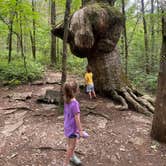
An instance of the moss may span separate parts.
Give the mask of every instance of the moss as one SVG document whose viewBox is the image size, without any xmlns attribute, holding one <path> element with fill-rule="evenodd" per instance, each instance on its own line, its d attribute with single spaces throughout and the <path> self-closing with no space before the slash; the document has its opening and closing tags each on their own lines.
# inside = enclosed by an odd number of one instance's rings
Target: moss
<svg viewBox="0 0 166 166">
<path fill-rule="evenodd" d="M 100 11 L 104 9 L 105 10 L 106 10 L 108 14 L 111 21 L 112 22 L 122 24 L 124 19 L 124 18 L 121 12 L 116 8 L 112 6 L 111 6 L 107 3 L 94 3 L 92 4 L 88 4 L 86 7 L 88 8 L 87 13 L 88 16 L 92 24 L 96 24 L 98 19 L 100 16 Z"/>
</svg>

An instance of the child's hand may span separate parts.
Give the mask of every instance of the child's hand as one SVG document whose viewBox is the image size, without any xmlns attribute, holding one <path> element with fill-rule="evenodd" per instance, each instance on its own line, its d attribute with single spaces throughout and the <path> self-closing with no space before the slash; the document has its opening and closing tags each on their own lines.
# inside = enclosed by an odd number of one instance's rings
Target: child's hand
<svg viewBox="0 0 166 166">
<path fill-rule="evenodd" d="M 83 130 L 79 131 L 80 137 L 83 137 L 83 131 L 81 131 Z"/>
</svg>

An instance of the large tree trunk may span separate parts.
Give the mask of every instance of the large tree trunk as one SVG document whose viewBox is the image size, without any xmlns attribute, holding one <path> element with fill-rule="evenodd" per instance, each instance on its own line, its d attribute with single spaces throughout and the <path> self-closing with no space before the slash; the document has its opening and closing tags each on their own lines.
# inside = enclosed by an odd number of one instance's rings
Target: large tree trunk
<svg viewBox="0 0 166 166">
<path fill-rule="evenodd" d="M 95 0 L 86 0 L 85 6 L 77 11 L 73 14 L 70 20 L 68 43 L 69 42 L 72 53 L 77 56 L 82 58 L 87 57 L 88 61 L 92 68 L 94 75 L 94 82 L 96 90 L 101 94 L 112 98 L 121 102 L 123 106 L 118 108 L 123 109 L 127 109 L 129 104 L 136 110 L 143 113 L 148 114 L 148 110 L 149 111 L 153 112 L 153 107 L 151 103 L 143 98 L 137 91 L 133 90 L 126 76 L 123 72 L 119 54 L 116 48 L 117 43 L 120 37 L 121 32 L 123 28 L 123 15 L 112 6 L 114 1 L 108 0 L 109 1 Z M 58 37 L 63 38 L 64 28 L 62 24 L 51 31 Z"/>
<path fill-rule="evenodd" d="M 152 132 L 152 136 L 156 139 L 163 142 L 166 142 L 166 16 L 164 19 L 164 16 L 162 20 L 163 38 L 161 53 L 161 56 L 160 67 L 158 81 L 158 90 L 156 102 L 154 118 L 153 119 Z"/>
<path fill-rule="evenodd" d="M 102 52 L 94 52 L 92 56 L 88 57 L 88 63 L 92 68 L 94 75 L 94 79 L 95 87 L 98 92 L 103 95 L 111 95 L 111 93 L 110 93 L 113 89 L 116 90 L 120 90 L 122 87 L 129 86 L 129 83 L 127 82 L 127 78 L 123 72 L 121 68 L 120 56 L 116 56 L 119 55 L 119 54 L 116 48 L 112 52 L 103 54 Z M 121 81 L 122 80 L 124 81 Z"/>
</svg>

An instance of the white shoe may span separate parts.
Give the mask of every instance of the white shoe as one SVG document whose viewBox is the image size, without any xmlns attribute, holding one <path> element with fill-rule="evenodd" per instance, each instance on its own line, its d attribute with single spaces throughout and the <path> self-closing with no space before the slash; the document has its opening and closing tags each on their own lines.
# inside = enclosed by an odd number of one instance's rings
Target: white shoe
<svg viewBox="0 0 166 166">
<path fill-rule="evenodd" d="M 76 165 L 79 165 L 77 166 L 81 165 L 81 160 L 74 154 L 70 160 L 72 162 Z"/>
</svg>

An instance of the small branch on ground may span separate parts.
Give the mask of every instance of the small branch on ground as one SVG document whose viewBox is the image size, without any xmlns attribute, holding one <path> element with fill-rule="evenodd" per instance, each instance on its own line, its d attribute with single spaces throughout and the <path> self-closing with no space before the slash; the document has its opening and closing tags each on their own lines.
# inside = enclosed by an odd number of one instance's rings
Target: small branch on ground
<svg viewBox="0 0 166 166">
<path fill-rule="evenodd" d="M 103 117 L 104 118 L 110 121 L 111 121 L 111 118 L 107 115 L 103 114 L 105 113 L 100 113 L 95 111 L 89 110 L 82 110 L 87 112 L 83 113 L 83 116 L 86 116 L 90 114 L 97 116 Z"/>
<path fill-rule="evenodd" d="M 48 147 L 50 146 L 46 147 L 48 146 L 44 147 L 40 147 L 34 148 L 32 149 L 38 149 L 42 151 L 43 150 L 48 150 L 57 151 L 61 151 L 66 152 L 66 149 L 64 148 L 60 148 L 62 147 L 58 148 Z M 76 154 L 83 155 L 84 157 L 85 154 L 79 151 L 75 151 Z"/>
</svg>

